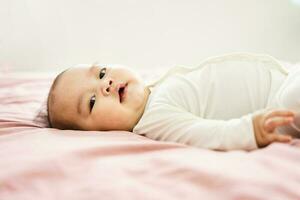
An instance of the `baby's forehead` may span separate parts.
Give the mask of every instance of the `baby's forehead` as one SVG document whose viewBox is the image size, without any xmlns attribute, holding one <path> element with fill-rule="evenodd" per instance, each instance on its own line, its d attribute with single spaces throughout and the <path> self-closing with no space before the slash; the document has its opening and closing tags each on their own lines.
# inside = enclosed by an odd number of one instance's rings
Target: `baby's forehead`
<svg viewBox="0 0 300 200">
<path fill-rule="evenodd" d="M 52 118 L 52 122 L 55 121 L 57 121 L 57 113 L 65 113 L 63 112 L 66 107 L 65 108 L 65 103 L 64 99 L 68 96 L 64 95 L 69 93 L 65 92 L 62 91 L 66 91 L 64 86 L 66 85 L 65 80 L 68 76 L 69 70 L 71 70 L 70 68 L 63 71 L 59 74 L 57 76 L 51 86 L 49 95 L 48 99 L 49 113 L 53 113 L 52 114 L 50 118 Z"/>
<path fill-rule="evenodd" d="M 82 73 L 87 70 L 89 69 L 86 67 L 70 67 L 72 68 L 68 68 L 68 69 L 64 71 L 63 76 L 65 75 L 69 75 L 74 74 Z"/>
<path fill-rule="evenodd" d="M 60 78 L 62 80 L 58 82 L 73 82 L 74 80 L 79 78 L 83 76 L 88 69 L 89 68 L 79 67 L 74 67 L 67 69 L 63 74 L 62 73 Z"/>
<path fill-rule="evenodd" d="M 84 82 L 84 77 L 81 75 L 84 74 L 85 69 L 81 68 L 70 68 L 68 69 L 59 75 L 59 76 L 55 82 L 55 86 L 53 88 L 53 93 L 55 96 L 62 97 L 60 96 L 64 97 L 68 96 L 73 98 L 76 97 L 77 91 L 85 84 L 81 84 Z"/>
</svg>

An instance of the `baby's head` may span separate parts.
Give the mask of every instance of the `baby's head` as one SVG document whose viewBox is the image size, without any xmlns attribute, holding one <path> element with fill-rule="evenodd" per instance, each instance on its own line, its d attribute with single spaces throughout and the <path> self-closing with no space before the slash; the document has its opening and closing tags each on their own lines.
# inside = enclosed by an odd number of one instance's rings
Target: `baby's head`
<svg viewBox="0 0 300 200">
<path fill-rule="evenodd" d="M 95 65 L 90 67 L 81 67 L 71 68 L 64 71 L 57 76 L 53 83 L 48 96 L 48 117 L 51 127 L 62 129 L 95 130 L 101 131 L 110 130 L 118 130 L 131 131 L 139 120 L 143 113 L 150 91 L 145 85 L 136 73 L 125 67 L 104 67 Z"/>
</svg>

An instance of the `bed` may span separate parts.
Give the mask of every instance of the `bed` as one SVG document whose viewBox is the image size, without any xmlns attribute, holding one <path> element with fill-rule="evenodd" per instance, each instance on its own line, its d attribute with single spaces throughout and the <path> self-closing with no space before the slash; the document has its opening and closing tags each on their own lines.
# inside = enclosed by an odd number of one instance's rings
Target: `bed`
<svg viewBox="0 0 300 200">
<path fill-rule="evenodd" d="M 138 200 L 173 199 L 249 199 L 270 199 L 274 200 L 295 199 L 300 199 L 300 139 L 295 139 L 289 144 L 274 143 L 265 148 L 249 152 L 243 151 L 222 152 L 196 148 L 174 143 L 154 141 L 149 139 L 129 132 L 121 131 L 102 132 L 98 131 L 91 132 L 53 129 L 48 127 L 45 103 L 47 93 L 54 75 L 46 73 L 31 73 L 2 71 L 0 77 L 0 200 L 55 199 L 70 199 L 74 200 L 93 199 L 118 200 L 123 199 Z"/>
</svg>

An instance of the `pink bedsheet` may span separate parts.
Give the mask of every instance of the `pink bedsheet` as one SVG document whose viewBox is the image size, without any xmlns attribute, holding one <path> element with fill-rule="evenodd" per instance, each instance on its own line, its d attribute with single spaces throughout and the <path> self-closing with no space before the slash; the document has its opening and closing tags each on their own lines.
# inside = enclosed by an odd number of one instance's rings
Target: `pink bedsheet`
<svg viewBox="0 0 300 200">
<path fill-rule="evenodd" d="M 92 132 L 51 129 L 47 127 L 45 110 L 43 106 L 52 78 L 38 78 L 17 76 L 13 74 L 2 74 L 0 76 L 0 200 L 11 200 L 18 199 L 22 200 L 33 199 L 45 200 L 52 199 L 70 199 L 74 200 L 93 199 L 117 200 L 124 199 L 150 200 L 155 199 L 171 200 L 182 199 L 267 199 L 278 200 L 291 199 L 300 200 L 300 140 L 294 140 L 289 144 L 282 144 L 274 143 L 266 148 L 250 152 L 240 151 L 220 152 L 190 147 L 178 144 L 154 141 L 128 132 L 115 131 L 109 132 Z"/>
</svg>

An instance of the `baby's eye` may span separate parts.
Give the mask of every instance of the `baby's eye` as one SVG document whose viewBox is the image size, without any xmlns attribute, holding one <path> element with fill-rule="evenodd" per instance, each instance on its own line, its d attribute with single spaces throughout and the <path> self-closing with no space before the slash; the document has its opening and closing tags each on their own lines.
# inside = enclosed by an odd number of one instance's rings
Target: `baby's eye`
<svg viewBox="0 0 300 200">
<path fill-rule="evenodd" d="M 90 100 L 90 111 L 92 111 L 94 105 L 96 100 L 96 96 L 94 95 L 93 95 Z"/>
<path fill-rule="evenodd" d="M 106 68 L 103 68 L 100 70 L 99 77 L 101 79 L 105 76 L 106 70 Z"/>
</svg>

